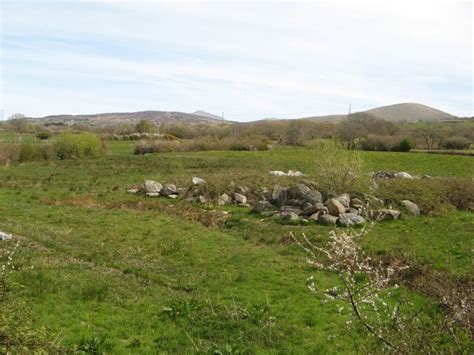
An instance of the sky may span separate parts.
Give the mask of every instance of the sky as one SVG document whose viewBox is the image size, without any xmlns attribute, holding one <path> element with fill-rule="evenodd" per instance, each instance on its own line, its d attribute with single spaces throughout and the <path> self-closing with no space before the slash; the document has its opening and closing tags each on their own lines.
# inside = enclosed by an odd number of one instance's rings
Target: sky
<svg viewBox="0 0 474 355">
<path fill-rule="evenodd" d="M 204 110 L 232 120 L 246 121 L 270 117 L 289 118 L 346 113 L 350 104 L 353 112 L 401 102 L 418 102 L 461 116 L 473 116 L 473 2 L 446 2 L 442 3 L 402 1 L 358 3 L 337 1 L 329 2 L 227 2 L 89 1 L 45 1 L 1 0 L 1 74 L 0 103 L 4 119 L 17 112 L 33 117 L 64 113 L 73 114 L 151 110 L 192 112 Z"/>
</svg>

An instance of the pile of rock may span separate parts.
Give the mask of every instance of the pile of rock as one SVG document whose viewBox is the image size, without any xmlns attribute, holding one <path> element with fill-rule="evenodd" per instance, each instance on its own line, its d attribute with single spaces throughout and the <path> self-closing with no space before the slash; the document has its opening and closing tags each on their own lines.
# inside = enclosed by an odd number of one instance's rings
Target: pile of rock
<svg viewBox="0 0 474 355">
<path fill-rule="evenodd" d="M 336 225 L 345 227 L 365 225 L 367 219 L 384 220 L 394 220 L 399 218 L 401 214 L 400 210 L 385 206 L 383 201 L 371 195 L 365 195 L 357 197 L 352 197 L 346 193 L 338 195 L 333 193 L 323 194 L 316 189 L 316 184 L 307 180 L 293 186 L 287 187 L 276 185 L 271 189 L 263 188 L 252 191 L 246 187 L 233 185 L 229 192 L 223 193 L 216 199 L 211 199 L 207 183 L 204 179 L 197 177 L 191 179 L 192 185 L 188 188 L 178 188 L 173 184 L 164 184 L 151 180 L 145 180 L 141 188 L 128 190 L 131 193 L 142 193 L 147 196 L 152 197 L 162 196 L 174 199 L 182 195 L 191 201 L 203 204 L 216 203 L 221 206 L 232 204 L 244 207 L 252 207 L 253 211 L 264 216 L 272 216 L 294 222 L 307 223 L 311 221 L 326 225 Z M 399 204 L 407 214 L 418 216 L 421 212 L 416 204 L 407 200 L 403 200 Z"/>
<path fill-rule="evenodd" d="M 314 188 L 314 184 L 310 183 L 305 184 L 301 183 L 290 187 L 282 187 L 278 185 L 274 186 L 266 199 L 256 202 L 253 207 L 254 212 L 267 216 L 273 216 L 294 222 L 305 222 L 314 221 L 326 225 L 336 225 L 345 227 L 354 226 L 359 226 L 365 224 L 367 219 L 386 220 L 391 220 L 398 219 L 402 213 L 398 210 L 390 208 L 384 208 L 384 202 L 376 197 L 366 195 L 362 198 L 352 198 L 346 193 L 339 195 L 329 193 L 324 195 Z M 419 215 L 419 209 L 417 205 L 410 201 L 404 200 L 401 204 L 409 214 L 415 215 Z"/>
<path fill-rule="evenodd" d="M 253 211 L 265 215 L 273 215 L 291 221 L 300 221 L 302 222 L 315 221 L 322 224 L 337 224 L 343 226 L 354 226 L 364 224 L 366 221 L 363 215 L 367 215 L 366 204 L 358 198 L 352 199 L 348 194 L 344 194 L 336 196 L 329 194 L 323 198 L 323 195 L 317 190 L 313 188 L 311 183 L 307 184 L 302 183 L 286 188 L 282 187 L 278 185 L 274 186 L 267 199 L 258 202 L 253 206 Z"/>
</svg>

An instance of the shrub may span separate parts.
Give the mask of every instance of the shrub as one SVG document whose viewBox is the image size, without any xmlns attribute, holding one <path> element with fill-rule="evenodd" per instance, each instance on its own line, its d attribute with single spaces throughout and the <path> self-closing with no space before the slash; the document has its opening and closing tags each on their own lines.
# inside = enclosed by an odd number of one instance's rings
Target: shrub
<svg viewBox="0 0 474 355">
<path fill-rule="evenodd" d="M 408 152 L 414 147 L 414 143 L 409 139 L 407 138 L 405 138 L 399 142 L 396 146 L 394 146 L 392 150 L 402 152 Z"/>
<path fill-rule="evenodd" d="M 361 145 L 362 150 L 374 151 L 390 151 L 395 146 L 397 141 L 395 137 L 389 136 L 373 135 L 369 135 L 366 139 L 362 140 Z"/>
<path fill-rule="evenodd" d="M 60 135 L 54 144 L 54 151 L 58 159 L 79 159 L 87 157 L 99 157 L 103 152 L 102 142 L 99 137 L 91 133 L 73 134 L 69 133 L 65 133 Z"/>
<path fill-rule="evenodd" d="M 37 138 L 41 140 L 47 140 L 51 137 L 51 133 L 50 132 L 42 131 L 43 132 L 38 132 L 36 135 Z"/>
<path fill-rule="evenodd" d="M 317 159 L 316 161 L 317 167 L 315 175 L 318 185 L 324 192 L 333 191 L 337 193 L 350 192 L 364 192 L 368 190 L 370 179 L 364 172 L 363 166 L 364 162 L 359 152 L 342 148 L 339 144 L 330 145 L 326 145 L 316 150 L 317 154 Z"/>
<path fill-rule="evenodd" d="M 440 143 L 440 147 L 446 149 L 460 149 L 460 150 L 464 149 L 468 149 L 470 146 L 471 142 L 468 138 L 461 136 L 455 136 L 447 138 Z"/>
<path fill-rule="evenodd" d="M 146 120 L 141 120 L 135 127 L 136 131 L 139 133 L 152 133 L 156 131 L 156 126 L 152 121 Z"/>
</svg>

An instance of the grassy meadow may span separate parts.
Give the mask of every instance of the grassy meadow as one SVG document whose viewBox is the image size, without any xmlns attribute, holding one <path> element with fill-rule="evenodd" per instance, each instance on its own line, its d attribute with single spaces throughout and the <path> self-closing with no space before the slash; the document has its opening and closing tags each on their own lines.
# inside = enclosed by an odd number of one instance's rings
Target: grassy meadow
<svg viewBox="0 0 474 355">
<path fill-rule="evenodd" d="M 188 186 L 193 175 L 204 179 L 219 193 L 233 184 L 247 186 L 268 186 L 298 182 L 300 178 L 269 177 L 268 170 L 301 170 L 309 180 L 318 168 L 318 150 L 301 148 L 278 149 L 260 152 L 212 152 L 133 155 L 133 143 L 116 141 L 108 144 L 109 155 L 96 159 L 32 162 L 0 167 L 0 230 L 14 234 L 20 245 L 14 260 L 17 271 L 11 274 L 12 288 L 8 294 L 16 309 L 17 337 L 30 335 L 33 348 L 44 340 L 60 351 L 67 350 L 89 353 L 209 353 L 226 354 L 249 353 L 352 353 L 362 351 L 370 340 L 361 332 L 347 331 L 348 314 L 307 290 L 306 279 L 313 274 L 321 290 L 338 283 L 337 275 L 311 269 L 305 262 L 305 256 L 297 246 L 285 242 L 289 232 L 325 240 L 332 227 L 317 225 L 288 225 L 251 213 L 250 209 L 233 206 L 208 206 L 203 215 L 202 206 L 183 200 L 154 199 L 127 194 L 126 190 L 148 179 Z M 432 270 L 440 282 L 451 277 L 473 278 L 474 219 L 470 211 L 449 210 L 442 214 L 378 223 L 364 243 L 364 248 L 375 256 L 396 256 Z M 474 158 L 465 156 L 385 152 L 362 152 L 366 171 L 391 170 L 441 177 L 473 178 Z M 420 312 L 435 318 L 443 312 L 429 295 L 415 288 L 400 287 L 393 297 L 409 299 Z M 226 224 L 212 223 L 213 209 L 229 212 Z M 16 241 L 0 242 L 0 248 Z M 473 345 L 466 339 L 466 349 Z"/>
</svg>

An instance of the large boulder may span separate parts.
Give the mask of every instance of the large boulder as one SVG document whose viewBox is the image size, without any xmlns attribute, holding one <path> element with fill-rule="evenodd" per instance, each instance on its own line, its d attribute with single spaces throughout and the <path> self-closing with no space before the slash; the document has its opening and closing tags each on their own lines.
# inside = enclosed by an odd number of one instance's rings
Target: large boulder
<svg viewBox="0 0 474 355">
<path fill-rule="evenodd" d="M 285 205 L 288 198 L 288 194 L 286 189 L 278 185 L 275 185 L 271 191 L 270 202 L 275 205 L 279 207 Z"/>
<path fill-rule="evenodd" d="M 337 200 L 335 199 L 331 199 L 328 203 L 326 207 L 327 207 L 329 215 L 338 216 L 343 213 L 345 213 L 345 208 L 343 204 Z"/>
<path fill-rule="evenodd" d="M 176 186 L 173 184 L 165 184 L 161 190 L 160 191 L 161 196 L 177 195 L 178 194 L 178 190 Z"/>
<path fill-rule="evenodd" d="M 313 205 L 309 205 L 302 210 L 302 214 L 305 216 L 310 216 L 314 214 L 320 210 L 315 206 Z"/>
<path fill-rule="evenodd" d="M 321 203 L 322 201 L 322 195 L 319 191 L 311 189 L 303 196 L 304 201 L 309 203 L 314 204 Z"/>
<path fill-rule="evenodd" d="M 143 191 L 146 193 L 155 193 L 159 194 L 163 187 L 161 183 L 151 180 L 145 180 L 142 186 Z"/>
<path fill-rule="evenodd" d="M 345 193 L 345 194 L 340 195 L 335 198 L 338 201 L 346 208 L 349 208 L 351 200 L 349 195 Z"/>
<path fill-rule="evenodd" d="M 403 200 L 402 199 L 401 204 L 409 215 L 417 216 L 420 214 L 420 210 L 417 204 L 416 204 L 411 201 L 407 200 Z"/>
<path fill-rule="evenodd" d="M 298 200 L 303 199 L 303 198 L 310 190 L 310 188 L 303 184 L 298 184 L 296 185 L 291 187 L 287 189 L 288 197 L 289 200 L 294 199 Z"/>
<path fill-rule="evenodd" d="M 335 225 L 338 219 L 338 217 L 332 215 L 324 214 L 320 214 L 318 218 L 318 222 L 324 225 Z"/>
<path fill-rule="evenodd" d="M 280 213 L 280 217 L 285 220 L 292 221 L 290 222 L 295 222 L 300 220 L 299 216 L 295 213 L 290 211 L 285 211 Z"/>
<path fill-rule="evenodd" d="M 397 210 L 391 209 L 380 209 L 376 211 L 375 211 L 373 215 L 373 218 L 377 220 L 395 220 L 399 218 L 401 214 L 401 212 Z"/>
<path fill-rule="evenodd" d="M 340 215 L 337 221 L 337 225 L 344 227 L 360 226 L 366 223 L 365 219 L 361 216 L 357 214 L 353 213 L 344 213 Z"/>
</svg>

